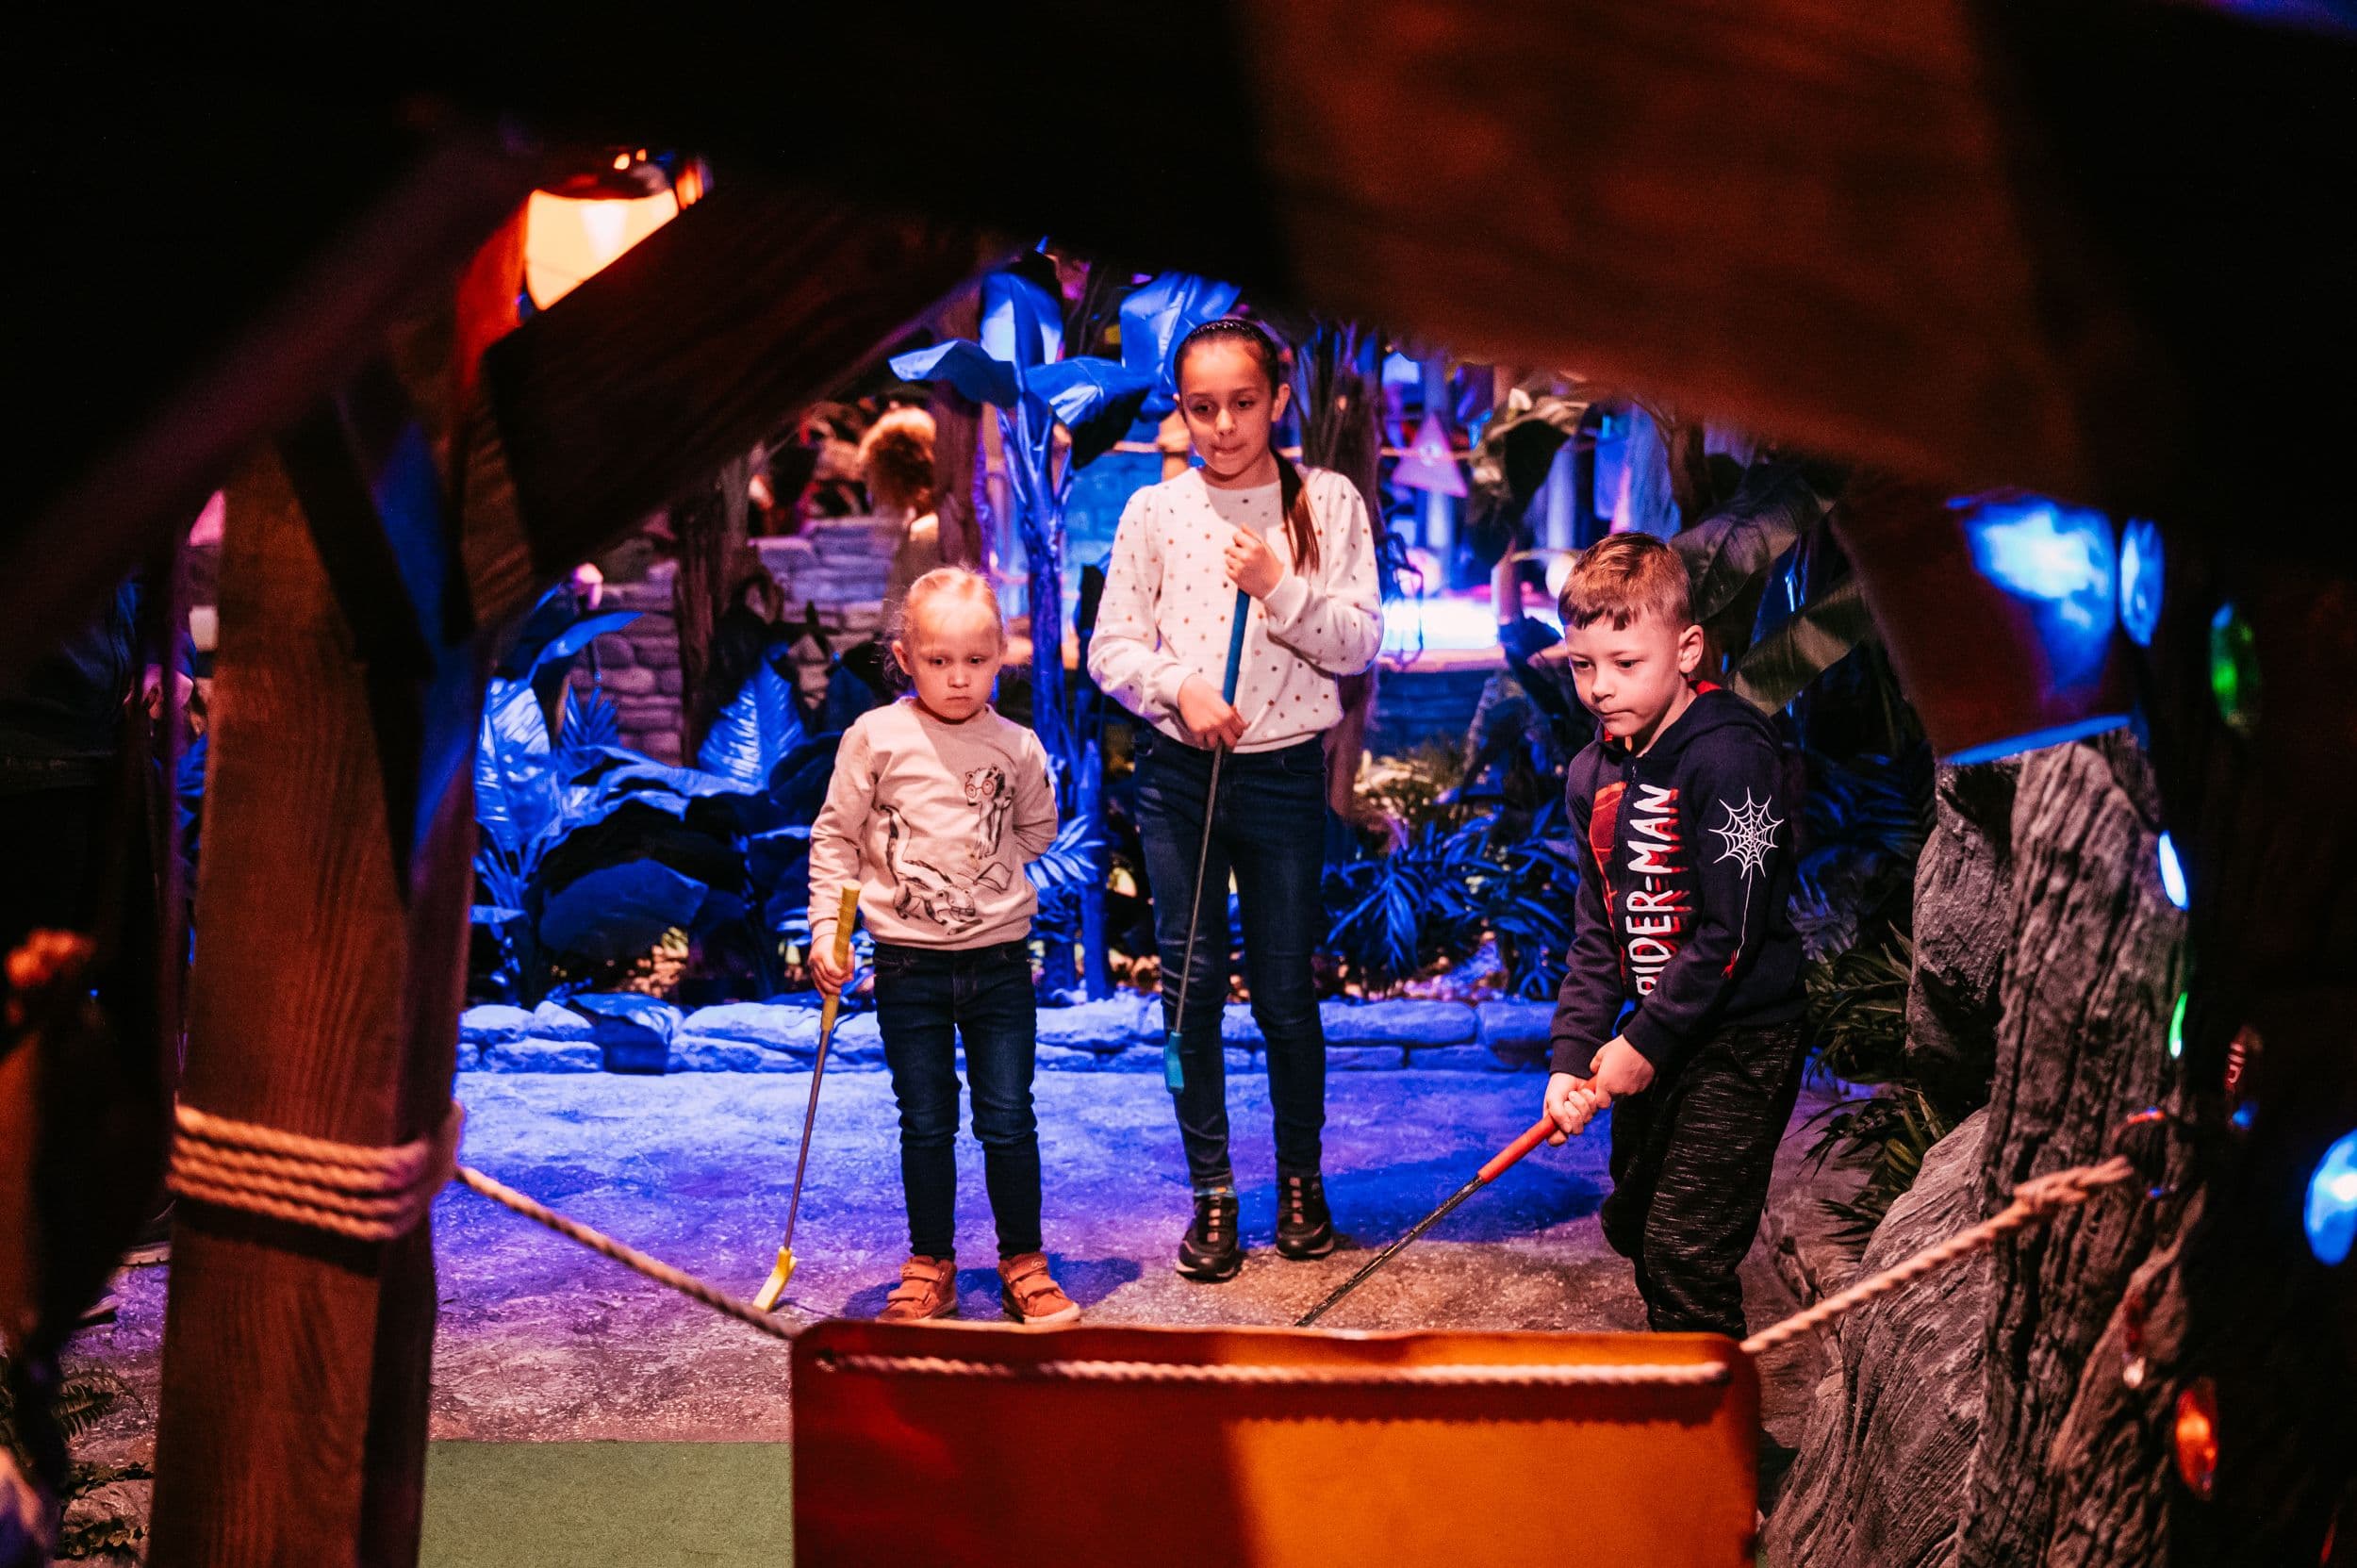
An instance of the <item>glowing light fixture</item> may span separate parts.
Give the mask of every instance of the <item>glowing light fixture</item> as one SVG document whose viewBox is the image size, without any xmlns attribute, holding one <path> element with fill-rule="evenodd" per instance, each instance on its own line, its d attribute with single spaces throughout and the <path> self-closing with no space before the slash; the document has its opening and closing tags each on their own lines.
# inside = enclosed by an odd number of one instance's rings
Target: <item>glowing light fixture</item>
<svg viewBox="0 0 2357 1568">
<path fill-rule="evenodd" d="M 536 307 L 546 308 L 675 217 L 681 208 L 676 193 L 667 190 L 635 198 L 571 198 L 536 190 L 530 196 L 526 215 L 525 284 Z"/>
<path fill-rule="evenodd" d="M 2181 1391 L 2176 1401 L 2173 1428 L 2174 1459 L 2180 1478 L 2196 1496 L 2207 1502 L 2214 1494 L 2219 1453 L 2218 1427 L 2215 1387 L 2207 1378 L 2197 1378 Z"/>
<path fill-rule="evenodd" d="M 1892 480 L 1855 486 L 1845 501 L 1844 540 L 1892 660 L 1938 756 L 1951 762 L 1977 761 L 2078 738 L 2125 724 L 2134 705 L 2134 647 L 2119 635 L 2119 562 L 2115 524 L 2101 513 L 2011 490 L 1959 496 L 1920 484 Z"/>
<path fill-rule="evenodd" d="M 2168 1057 L 2172 1060 L 2182 1059 L 2184 1049 L 2184 1029 L 2189 1002 L 2189 993 L 2181 991 L 2176 999 L 2168 1029 L 2167 1046 Z"/>
<path fill-rule="evenodd" d="M 2038 497 L 1984 503 L 1965 524 L 1975 563 L 1988 580 L 2030 605 L 2059 681 L 2082 681 L 2101 668 L 2116 615 L 2117 568 L 2110 522 L 2102 513 L 2069 508 Z"/>
<path fill-rule="evenodd" d="M 2118 553 L 2118 617 L 2124 631 L 2138 647 L 2149 647 L 2157 627 L 2164 589 L 2163 547 L 2157 526 L 2148 520 L 2129 520 L 2122 531 Z"/>
<path fill-rule="evenodd" d="M 2177 850 L 2170 835 L 2164 832 L 2159 837 L 2157 847 L 2158 868 L 2164 890 L 2173 905 L 2182 911 L 2189 906 L 2188 887 Z"/>
<path fill-rule="evenodd" d="M 525 213 L 524 285 L 533 307 L 545 309 L 664 225 L 701 196 L 706 179 L 700 160 L 641 148 L 615 149 L 604 165 L 531 193 Z"/>
<path fill-rule="evenodd" d="M 2256 726 L 2260 695 L 2260 680 L 2254 634 L 2232 602 L 2222 604 L 2213 617 L 2210 633 L 2210 676 L 2213 693 L 2222 721 L 2237 734 L 2248 736 Z"/>
<path fill-rule="evenodd" d="M 2314 1171 L 2307 1189 L 2303 1225 L 2313 1254 L 2327 1266 L 2335 1266 L 2348 1260 L 2357 1243 L 2357 1131 L 2349 1131 L 2331 1145 Z"/>
</svg>

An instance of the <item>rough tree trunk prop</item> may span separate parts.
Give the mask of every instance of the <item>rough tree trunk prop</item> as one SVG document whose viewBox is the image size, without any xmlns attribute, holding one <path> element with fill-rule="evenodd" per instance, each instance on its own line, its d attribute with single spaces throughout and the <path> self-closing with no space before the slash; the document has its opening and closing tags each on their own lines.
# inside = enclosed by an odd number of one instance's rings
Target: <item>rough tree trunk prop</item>
<svg viewBox="0 0 2357 1568">
<path fill-rule="evenodd" d="M 1341 473 L 1357 487 L 1379 541 L 1386 529 L 1380 472 L 1382 440 L 1380 384 L 1368 374 L 1368 357 L 1379 362 L 1380 344 L 1352 325 L 1321 322 L 1296 354 L 1294 393 L 1301 430 L 1303 461 Z M 1350 817 L 1356 796 L 1356 780 L 1377 698 L 1377 668 L 1341 681 L 1343 718 L 1325 736 L 1328 771 L 1328 808 L 1339 816 Z"/>
<path fill-rule="evenodd" d="M 711 676 L 716 628 L 746 579 L 746 571 L 762 569 L 748 545 L 750 458 L 735 458 L 723 465 L 715 476 L 674 503 L 669 511 L 679 554 L 673 589 L 681 673 L 681 739 L 683 760 L 694 762 L 718 710 L 720 694 L 714 690 Z"/>
<path fill-rule="evenodd" d="M 1998 1051 L 1982 1167 L 1984 1213 L 2002 1209 L 2019 1181 L 2052 1169 L 2102 1159 L 2125 1117 L 2169 1098 L 2174 1075 L 2164 1046 L 2178 982 L 2184 920 L 2163 895 L 2154 867 L 2161 805 L 2142 750 L 2122 731 L 2095 742 L 2034 753 L 2023 764 L 2013 817 L 2014 867 Z M 1984 1341 L 1983 1416 L 1967 1488 L 1956 1561 L 1967 1564 L 2153 1561 L 2167 1466 L 2157 1440 L 2141 1455 L 2063 1449 L 2055 1442 L 2065 1424 L 2107 1408 L 2106 1427 L 2133 1426 L 2160 1439 L 2171 1393 L 2159 1378 L 2126 1390 L 2120 1355 L 2096 1352 L 2136 1269 L 2184 1221 L 2183 1204 L 2118 1195 L 2068 1213 L 1996 1249 Z M 2188 1175 L 2187 1145 L 2148 1136 L 2129 1148 L 2154 1157 L 2154 1180 L 2175 1186 Z"/>
<path fill-rule="evenodd" d="M 1953 1560 L 1963 1482 L 1978 1430 L 1982 1376 L 1982 1330 L 1990 1272 L 1985 1260 L 1874 1304 L 1839 1327 L 1800 1450 L 1765 1539 L 1772 1560 L 1796 1568 L 1882 1568 L 1886 1565 L 1943 1565 Z M 1972 1083 L 1972 1098 L 1985 1098 L 1993 1073 L 2012 897 L 2013 812 L 2022 762 L 2012 760 L 1938 770 L 1934 826 L 1917 863 L 1912 915 L 1915 961 L 1906 1001 L 1906 1050 L 1925 1076 Z M 1886 1266 L 1980 1218 L 1984 1114 L 1977 1114 L 1930 1150 L 1915 1185 L 1893 1205 L 1856 1265 L 1860 1275 Z"/>
<path fill-rule="evenodd" d="M 945 380 L 932 383 L 928 404 L 935 421 L 933 502 L 944 561 L 981 569 L 985 564 L 981 519 L 987 504 L 986 479 L 981 469 L 981 406 Z M 969 289 L 948 303 L 935 319 L 935 329 L 941 337 L 972 339 L 979 338 L 979 289 Z"/>
<path fill-rule="evenodd" d="M 1934 824 L 1918 862 L 1912 907 L 1913 958 L 1904 1016 L 1905 1054 L 1912 1069 L 1937 1099 L 1951 1105 L 1986 1102 L 1995 1073 L 2014 854 L 2013 812 L 2022 764 L 2018 758 L 1989 764 L 1938 767 L 1934 793 Z"/>
<path fill-rule="evenodd" d="M 1983 1331 L 1983 1411 L 1956 1527 L 1953 1562 L 1980 1565 L 2314 1562 L 2351 1499 L 2357 1279 L 2316 1263 L 2299 1229 L 2304 1184 L 2328 1141 L 2357 1125 L 2357 1081 L 2348 1069 L 2346 1029 L 2357 1007 L 2357 924 L 2349 914 L 2348 868 L 2357 847 L 2345 806 L 2357 772 L 2357 591 L 2344 564 L 2246 529 L 2213 554 L 2210 531 L 2180 526 L 2167 537 L 2167 589 L 2149 659 L 2136 663 L 2151 761 L 2124 732 L 2026 758 L 2016 798 L 1996 1077 L 1983 1164 L 1984 1213 L 2025 1176 L 2104 1157 L 2124 1116 L 2155 1104 L 2171 1119 L 2127 1138 L 2163 1196 L 2114 1195 L 2019 1237 L 1995 1253 Z M 2218 1459 L 2214 1489 L 2181 1480 L 2172 1462 L 2175 1401 L 2199 1379 L 2215 1390 Z M 2230 701 L 2212 692 L 2213 617 L 2247 624 L 2258 664 L 2242 668 Z M 2192 917 L 2180 917 L 2161 892 L 2155 840 L 2166 824 L 2185 867 Z M 2180 991 L 2188 997 L 2182 1063 L 2168 1059 L 2169 1016 Z M 2225 1092 L 2230 1044 L 2241 1037 L 2236 1095 Z M 2245 1127 L 2228 1120 L 2235 1098 L 2253 1114 Z"/>
<path fill-rule="evenodd" d="M 1982 1350 L 1979 1329 L 1988 1295 L 1990 1266 L 1986 1254 L 1860 1310 L 1836 1329 L 1829 1366 L 1816 1392 L 1805 1433 L 1764 1539 L 1767 1560 L 1785 1568 L 1944 1568 L 1953 1560 L 1958 1501 L 1980 1419 Z M 1858 1261 L 1857 1277 L 1881 1270 L 1974 1224 L 1981 1215 L 1980 1164 L 1986 1115 L 1977 1112 L 1928 1151 L 1916 1182 L 1895 1200 Z"/>
<path fill-rule="evenodd" d="M 2168 1064 L 2162 1049 L 2183 924 L 2151 870 L 2159 807 L 2142 751 L 2123 734 L 2033 753 L 2017 763 L 1942 770 L 1938 828 L 1918 869 L 1918 966 L 1909 996 L 1910 1048 L 1959 1080 L 1994 1056 L 1995 1082 L 1970 1181 L 1924 1192 L 1936 1167 L 1960 1178 L 1955 1134 L 1941 1144 L 1910 1202 L 1886 1218 L 1861 1267 L 1882 1267 L 2004 1205 L 2014 1185 L 2041 1172 L 2099 1158 L 2121 1120 L 2162 1098 Z M 1770 1534 L 1776 1560 L 1803 1568 L 1957 1563 L 1966 1550 L 1993 1549 L 1986 1562 L 2040 1562 L 2061 1482 L 2083 1467 L 2054 1457 L 2053 1437 L 2083 1390 L 2104 1387 L 2104 1366 L 2089 1358 L 2135 1269 L 2182 1217 L 2174 1207 L 2114 1197 L 2068 1213 L 1955 1277 L 1887 1299 L 1842 1331 L 1840 1364 L 1821 1389 L 1791 1489 Z M 2161 1474 L 2149 1465 L 2109 1478 L 2150 1494 Z M 2133 1538 L 2151 1542 L 2151 1519 Z"/>
</svg>

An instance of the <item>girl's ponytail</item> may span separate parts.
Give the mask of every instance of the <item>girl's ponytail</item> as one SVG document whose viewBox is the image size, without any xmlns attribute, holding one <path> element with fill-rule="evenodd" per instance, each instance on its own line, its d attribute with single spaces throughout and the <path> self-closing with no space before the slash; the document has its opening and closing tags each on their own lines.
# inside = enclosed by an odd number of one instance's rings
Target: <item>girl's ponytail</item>
<svg viewBox="0 0 2357 1568">
<path fill-rule="evenodd" d="M 1318 569 L 1320 553 L 1316 521 L 1300 468 L 1271 443 L 1271 452 L 1278 470 L 1280 505 L 1294 569 L 1306 576 Z M 1172 374 L 1176 377 L 1189 352 L 1200 342 L 1222 339 L 1244 342 L 1261 362 L 1273 393 L 1285 383 L 1282 351 L 1273 337 L 1257 323 L 1240 317 L 1228 317 L 1202 323 L 1186 334 L 1172 355 Z"/>
<path fill-rule="evenodd" d="M 1280 503 L 1294 569 L 1306 577 L 1317 570 L 1320 553 L 1315 518 L 1300 469 L 1291 459 L 1272 449 L 1278 467 Z"/>
</svg>

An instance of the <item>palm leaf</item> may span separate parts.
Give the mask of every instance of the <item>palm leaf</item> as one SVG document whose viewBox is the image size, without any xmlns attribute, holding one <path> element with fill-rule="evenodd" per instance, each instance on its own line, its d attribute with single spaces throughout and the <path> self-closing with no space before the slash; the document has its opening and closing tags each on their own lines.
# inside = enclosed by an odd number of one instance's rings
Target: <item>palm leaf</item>
<svg viewBox="0 0 2357 1568">
<path fill-rule="evenodd" d="M 1770 635 L 1747 649 L 1729 670 L 1726 683 L 1739 695 L 1766 712 L 1774 713 L 1790 703 L 1809 684 L 1876 634 L 1858 579 L 1851 574 L 1805 602 Z"/>
<path fill-rule="evenodd" d="M 707 773 L 730 781 L 737 791 L 753 796 L 766 793 L 771 770 L 806 737 L 791 688 L 769 664 L 760 663 L 716 718 L 698 755 L 698 765 Z"/>
<path fill-rule="evenodd" d="M 1754 464 L 1725 505 L 1670 539 L 1689 566 L 1693 615 L 1719 649 L 1733 656 L 1746 648 L 1770 570 L 1825 508 L 1796 465 L 1766 461 Z"/>
<path fill-rule="evenodd" d="M 1102 879 L 1102 852 L 1108 843 L 1101 820 L 1079 815 L 1063 823 L 1049 847 L 1024 867 L 1035 889 L 1043 896 L 1089 885 Z"/>
<path fill-rule="evenodd" d="M 638 611 L 618 610 L 585 617 L 572 622 L 545 644 L 535 653 L 520 678 L 528 682 L 531 674 L 549 663 L 571 658 L 585 649 L 598 636 L 620 631 L 639 618 Z"/>
<path fill-rule="evenodd" d="M 601 685 L 592 689 L 587 698 L 578 699 L 569 685 L 565 691 L 559 727 L 559 748 L 569 754 L 577 754 L 594 747 L 619 748 L 621 741 L 618 710 Z"/>
<path fill-rule="evenodd" d="M 554 780 L 550 770 L 550 740 L 538 700 L 528 681 L 493 680 L 486 694 L 475 767 L 476 815 L 486 841 L 517 852 L 549 825 L 558 810 Z"/>
</svg>

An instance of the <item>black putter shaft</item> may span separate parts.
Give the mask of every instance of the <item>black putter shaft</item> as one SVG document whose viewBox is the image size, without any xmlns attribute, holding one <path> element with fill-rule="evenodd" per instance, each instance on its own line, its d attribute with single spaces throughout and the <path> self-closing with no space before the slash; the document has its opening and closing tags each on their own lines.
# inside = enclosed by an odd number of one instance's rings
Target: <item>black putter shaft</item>
<svg viewBox="0 0 2357 1568">
<path fill-rule="evenodd" d="M 1310 1327 L 1428 1230 L 1553 1134 L 1556 1129 L 1551 1117 L 1543 1117 L 1483 1165 L 1476 1174 L 1440 1206 L 1397 1238 L 1294 1324 L 1298 1328 Z"/>
</svg>

